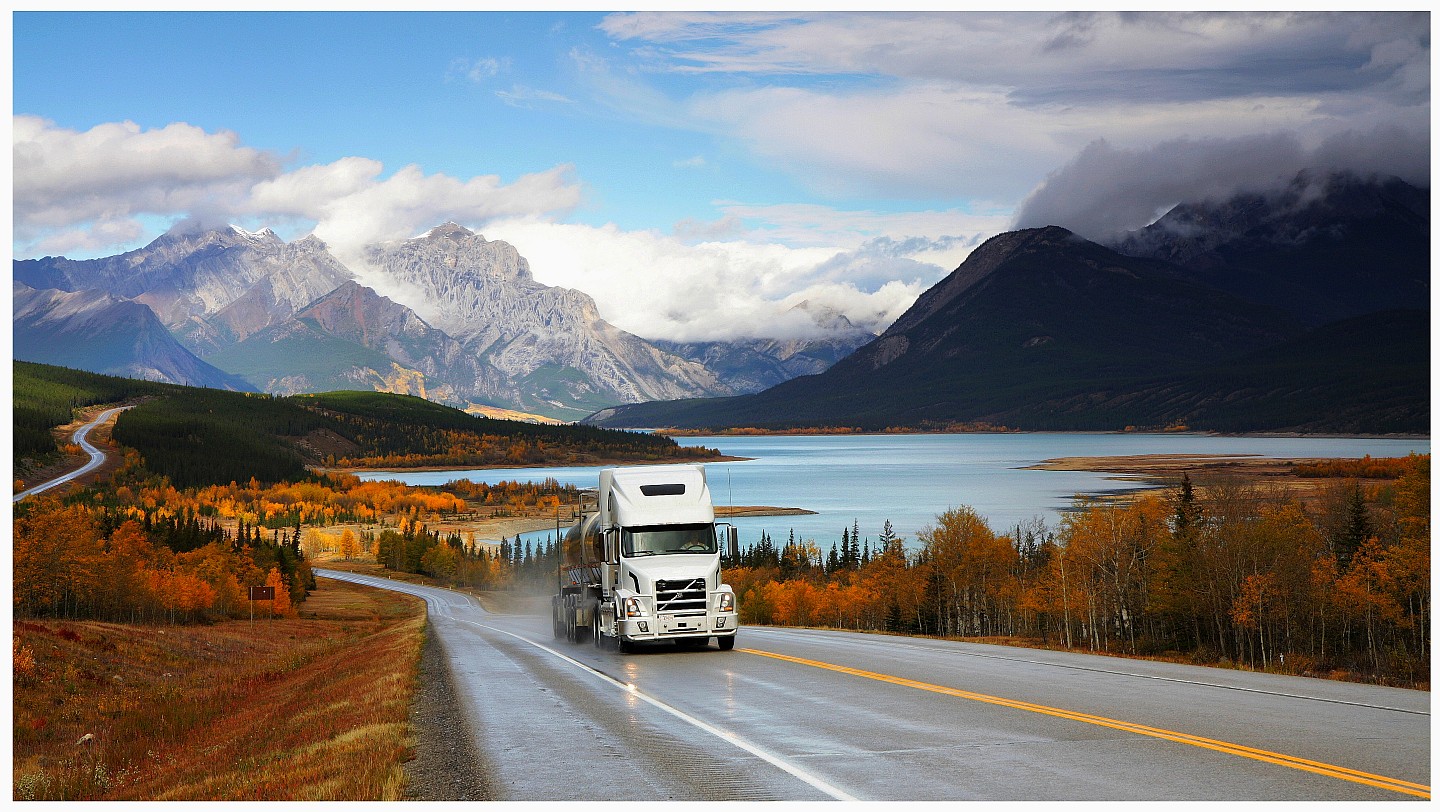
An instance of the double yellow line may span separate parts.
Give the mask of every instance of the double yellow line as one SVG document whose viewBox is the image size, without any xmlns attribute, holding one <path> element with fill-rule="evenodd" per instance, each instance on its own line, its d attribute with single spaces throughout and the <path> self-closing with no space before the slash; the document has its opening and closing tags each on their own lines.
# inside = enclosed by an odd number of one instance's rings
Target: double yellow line
<svg viewBox="0 0 1440 812">
<path fill-rule="evenodd" d="M 1431 797 L 1430 786 L 1227 742 L 1069 710 L 982 694 L 870 671 L 755 649 L 741 649 L 747 653 L 940 694 L 1086 723 L 1198 747 L 1427 799 Z"/>
</svg>

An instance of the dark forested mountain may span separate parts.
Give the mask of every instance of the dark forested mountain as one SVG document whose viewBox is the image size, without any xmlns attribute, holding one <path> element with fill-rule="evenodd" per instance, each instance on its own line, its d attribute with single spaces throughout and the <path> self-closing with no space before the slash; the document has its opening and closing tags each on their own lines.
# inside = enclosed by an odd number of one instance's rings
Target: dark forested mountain
<svg viewBox="0 0 1440 812">
<path fill-rule="evenodd" d="M 954 273 L 922 295 L 885 333 L 824 373 L 790 381 L 751 396 L 617 406 L 590 417 L 597 425 L 695 428 L 849 426 L 866 428 L 981 423 L 1024 429 L 1190 428 L 1244 431 L 1428 432 L 1429 311 L 1394 310 L 1409 294 L 1412 307 L 1428 307 L 1428 253 L 1416 253 L 1417 231 L 1428 245 L 1428 222 L 1413 218 L 1420 205 L 1403 184 L 1356 185 L 1342 178 L 1329 181 L 1323 201 L 1276 198 L 1259 209 L 1234 200 L 1211 234 L 1202 224 L 1161 251 L 1161 232 L 1150 232 L 1150 249 L 1142 252 L 1133 234 L 1126 250 L 1162 257 L 1124 255 L 1053 226 L 998 235 L 978 248 Z M 1346 255 L 1307 276 L 1302 263 L 1343 245 Z M 1209 222 L 1199 206 L 1177 211 L 1167 234 L 1179 234 L 1178 222 Z M 1385 288 L 1366 297 L 1354 292 L 1367 286 Z"/>
<path fill-rule="evenodd" d="M 1185 268 L 1195 281 L 1280 309 L 1311 326 L 1388 309 L 1428 307 L 1430 292 L 1430 194 L 1395 178 L 1368 181 L 1349 174 L 1321 174 L 1304 172 L 1283 189 L 1265 194 L 1245 194 L 1220 202 L 1180 204 L 1150 226 L 1119 239 L 1113 246 L 1120 253 L 1169 261 Z"/>
<path fill-rule="evenodd" d="M 255 388 L 239 378 L 228 374 L 196 357 L 171 335 L 147 306 L 97 291 L 37 290 L 17 280 L 13 285 L 13 355 L 17 359 L 155 381 L 175 381 L 194 386 L 251 391 Z"/>
</svg>

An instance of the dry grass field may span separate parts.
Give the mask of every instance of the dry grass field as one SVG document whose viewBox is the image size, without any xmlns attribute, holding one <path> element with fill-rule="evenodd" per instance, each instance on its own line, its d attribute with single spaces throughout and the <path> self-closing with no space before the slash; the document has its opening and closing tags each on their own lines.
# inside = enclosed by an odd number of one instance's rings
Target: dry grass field
<svg viewBox="0 0 1440 812">
<path fill-rule="evenodd" d="M 13 799 L 20 800 L 392 800 L 402 798 L 405 778 L 401 766 L 413 748 L 406 719 L 414 692 L 425 617 L 422 601 L 406 596 L 323 579 L 294 619 L 230 621 L 209 626 L 136 626 L 85 621 L 34 620 L 14 622 Z"/>
</svg>

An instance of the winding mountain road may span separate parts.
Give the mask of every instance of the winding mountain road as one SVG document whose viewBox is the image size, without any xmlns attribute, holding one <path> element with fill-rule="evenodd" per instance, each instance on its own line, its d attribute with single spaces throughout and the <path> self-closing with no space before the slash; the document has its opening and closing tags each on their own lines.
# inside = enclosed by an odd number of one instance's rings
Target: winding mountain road
<svg viewBox="0 0 1440 812">
<path fill-rule="evenodd" d="M 501 800 L 1346 800 L 1429 799 L 1430 698 L 1427 692 L 1106 657 L 901 637 L 799 629 L 743 628 L 737 650 L 656 648 L 625 655 L 553 639 L 548 617 L 489 614 L 466 594 L 322 568 L 316 574 L 406 592 L 426 599 L 431 627 L 447 655 L 462 710 L 486 771 Z"/>
<path fill-rule="evenodd" d="M 111 419 L 120 412 L 133 407 L 126 406 L 108 409 L 102 412 L 92 421 L 79 428 L 73 435 L 73 441 L 81 447 L 90 457 L 89 461 L 80 468 L 14 495 L 13 502 L 18 502 L 26 498 L 74 481 L 100 467 L 106 461 L 106 453 L 89 442 L 88 437 L 91 431 Z"/>
</svg>

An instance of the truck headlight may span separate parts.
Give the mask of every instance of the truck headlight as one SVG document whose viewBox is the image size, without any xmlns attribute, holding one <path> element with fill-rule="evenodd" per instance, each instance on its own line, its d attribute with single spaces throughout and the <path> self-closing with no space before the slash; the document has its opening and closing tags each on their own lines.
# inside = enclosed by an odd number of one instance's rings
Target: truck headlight
<svg viewBox="0 0 1440 812">
<path fill-rule="evenodd" d="M 631 597 L 624 600 L 624 612 L 626 617 L 639 617 L 643 615 L 643 608 L 641 602 L 638 598 Z"/>
<path fill-rule="evenodd" d="M 719 596 L 717 611 L 722 612 L 731 612 L 735 611 L 735 603 L 734 594 L 729 592 L 723 592 Z"/>
</svg>

